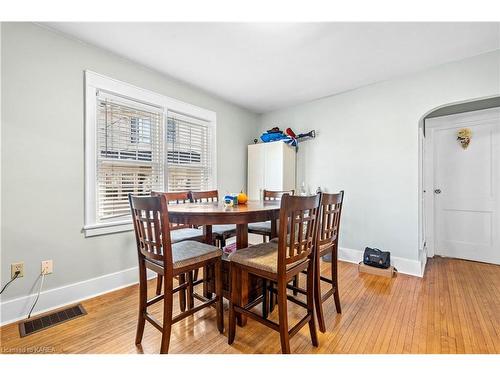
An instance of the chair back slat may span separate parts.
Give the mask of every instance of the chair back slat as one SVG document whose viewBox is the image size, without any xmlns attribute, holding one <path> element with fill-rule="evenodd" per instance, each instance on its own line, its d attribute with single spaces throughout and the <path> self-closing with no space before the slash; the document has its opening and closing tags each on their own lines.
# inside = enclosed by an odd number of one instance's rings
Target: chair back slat
<svg viewBox="0 0 500 375">
<path fill-rule="evenodd" d="M 158 192 L 152 191 L 150 196 L 158 196 L 163 195 L 166 200 L 168 205 L 190 203 L 191 201 L 189 191 L 177 192 Z M 191 228 L 193 225 L 170 222 L 170 230 L 174 230 L 186 228 Z"/>
<path fill-rule="evenodd" d="M 130 204 L 138 253 L 140 258 L 163 261 L 165 268 L 172 267 L 172 259 L 170 233 L 167 203 L 165 197 L 162 195 L 147 197 L 137 197 L 129 194 L 129 204 Z"/>
<path fill-rule="evenodd" d="M 301 261 L 310 260 L 314 256 L 317 228 L 319 217 L 319 211 L 321 199 L 321 193 L 316 195 L 304 197 L 300 196 L 293 196 L 286 194 L 282 195 L 279 222 L 278 251 L 278 273 L 285 273 L 287 265 Z"/>
<path fill-rule="evenodd" d="M 284 191 L 279 191 L 263 190 L 263 198 L 265 201 L 270 200 L 281 200 L 282 196 L 285 194 L 293 195 L 294 194 L 294 190 Z"/>
<path fill-rule="evenodd" d="M 318 246 L 322 246 L 331 245 L 337 247 L 338 243 L 338 238 L 340 226 L 340 221 L 344 194 L 344 190 L 339 192 L 340 193 L 332 194 L 323 193 L 321 207 L 321 220 L 319 227 Z"/>
<path fill-rule="evenodd" d="M 207 202 L 218 202 L 218 190 L 214 190 L 210 191 L 191 191 L 190 194 L 191 201 L 196 203 Z"/>
</svg>

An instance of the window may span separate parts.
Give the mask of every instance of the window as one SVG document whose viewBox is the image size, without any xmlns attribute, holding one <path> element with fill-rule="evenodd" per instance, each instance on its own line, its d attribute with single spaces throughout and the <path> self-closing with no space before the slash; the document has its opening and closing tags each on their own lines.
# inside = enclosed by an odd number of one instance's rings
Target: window
<svg viewBox="0 0 500 375">
<path fill-rule="evenodd" d="M 211 180 L 213 174 L 211 168 L 212 164 L 210 148 L 211 138 L 209 122 L 186 116 L 173 112 L 169 112 L 167 120 L 167 171 L 168 191 L 182 191 L 191 190 L 195 191 L 208 190 L 213 184 Z"/>
<path fill-rule="evenodd" d="M 90 236 L 128 230 L 132 229 L 128 199 L 128 194 L 141 195 L 149 195 L 152 190 L 163 191 L 208 190 L 216 187 L 215 148 L 215 113 L 118 81 L 90 72 L 86 71 L 85 195 L 85 235 Z"/>
<path fill-rule="evenodd" d="M 130 212 L 128 201 L 128 194 L 141 195 L 148 195 L 153 190 L 163 190 L 163 152 L 162 148 L 163 126 L 163 114 L 161 109 L 152 107 L 147 109 L 139 103 L 121 101 L 119 97 L 115 97 L 109 94 L 97 93 L 97 182 L 97 221 L 104 221 L 108 219 L 128 216 Z"/>
</svg>

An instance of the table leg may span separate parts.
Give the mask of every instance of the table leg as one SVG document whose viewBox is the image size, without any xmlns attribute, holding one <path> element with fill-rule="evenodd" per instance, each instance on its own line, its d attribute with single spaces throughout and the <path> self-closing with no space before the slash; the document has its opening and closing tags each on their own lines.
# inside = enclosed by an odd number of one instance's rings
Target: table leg
<svg viewBox="0 0 500 375">
<path fill-rule="evenodd" d="M 271 222 L 271 231 L 270 240 L 277 237 L 278 236 L 277 223 L 277 219 L 272 219 Z"/>
<path fill-rule="evenodd" d="M 209 287 L 208 283 L 209 281 L 209 272 L 208 267 L 205 266 L 203 269 L 203 280 L 204 278 L 203 287 L 203 293 L 204 297 L 208 298 L 212 298 L 212 293 L 208 291 Z M 212 245 L 213 244 L 212 227 L 211 225 L 204 225 L 203 228 L 203 232 L 205 243 Z"/>
<path fill-rule="evenodd" d="M 212 229 L 212 225 L 204 225 L 203 228 L 203 232 L 205 243 L 212 245 L 213 243 Z"/>
<path fill-rule="evenodd" d="M 248 247 L 248 224 L 237 224 L 236 229 L 236 249 L 240 249 Z"/>
<path fill-rule="evenodd" d="M 237 224 L 236 229 L 236 248 L 240 249 L 248 247 L 248 224 Z M 241 275 L 241 279 L 239 280 L 241 284 L 241 298 L 240 300 L 241 306 L 245 306 L 248 302 L 248 273 L 242 270 Z M 242 327 L 246 325 L 247 321 L 247 317 L 241 314 L 237 314 L 238 325 Z"/>
</svg>

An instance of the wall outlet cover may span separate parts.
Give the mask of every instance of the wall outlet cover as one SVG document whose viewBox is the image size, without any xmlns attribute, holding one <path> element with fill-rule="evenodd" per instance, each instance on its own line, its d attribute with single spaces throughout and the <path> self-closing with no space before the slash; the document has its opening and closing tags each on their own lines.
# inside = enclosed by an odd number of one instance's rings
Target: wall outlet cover
<svg viewBox="0 0 500 375">
<path fill-rule="evenodd" d="M 46 260 L 41 262 L 41 271 L 43 275 L 51 274 L 53 271 L 53 261 L 51 260 Z"/>
<path fill-rule="evenodd" d="M 11 264 L 11 279 L 13 279 L 15 275 L 15 274 L 18 270 L 20 272 L 18 276 L 17 277 L 19 278 L 24 276 L 24 262 L 17 262 Z"/>
</svg>

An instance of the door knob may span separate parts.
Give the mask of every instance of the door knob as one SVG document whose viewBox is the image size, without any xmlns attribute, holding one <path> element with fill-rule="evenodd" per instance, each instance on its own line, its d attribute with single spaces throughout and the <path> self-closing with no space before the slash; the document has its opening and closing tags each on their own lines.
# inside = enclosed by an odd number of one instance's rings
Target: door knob
<svg viewBox="0 0 500 375">
<path fill-rule="evenodd" d="M 436 194 L 440 194 L 442 192 L 441 189 L 435 189 L 434 192 Z"/>
</svg>

